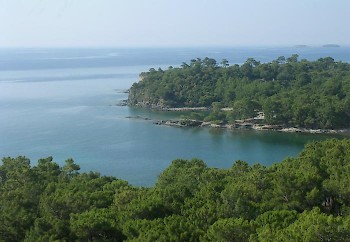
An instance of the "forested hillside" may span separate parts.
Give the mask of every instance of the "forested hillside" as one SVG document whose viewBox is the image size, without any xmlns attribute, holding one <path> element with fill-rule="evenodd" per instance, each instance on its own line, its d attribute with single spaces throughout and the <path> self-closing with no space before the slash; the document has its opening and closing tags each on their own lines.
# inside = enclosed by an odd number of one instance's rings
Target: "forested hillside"
<svg viewBox="0 0 350 242">
<path fill-rule="evenodd" d="M 237 161 L 228 169 L 209 168 L 202 160 L 175 160 L 159 177 L 154 187 L 148 188 L 136 187 L 116 178 L 102 176 L 97 173 L 79 173 L 79 166 L 70 158 L 62 168 L 50 158 L 39 160 L 37 165 L 32 166 L 26 157 L 4 158 L 0 170 L 0 241 L 120 241 L 124 240 L 131 241 L 350 241 L 350 140 L 330 140 L 310 144 L 295 158 L 289 158 L 270 167 L 265 167 L 259 164 L 249 165 L 243 161 Z"/>
<path fill-rule="evenodd" d="M 141 80 L 130 88 L 128 103 L 132 106 L 138 106 L 154 108 L 175 107 L 211 107 L 230 108 L 231 111 L 221 111 L 217 109 L 210 114 L 209 120 L 220 120 L 224 122 L 232 122 L 236 119 L 249 118 L 254 117 L 259 110 L 265 113 L 265 123 L 310 128 L 342 128 L 350 126 L 350 63 L 336 62 L 331 57 L 321 58 L 316 61 L 298 60 L 298 55 L 293 55 L 288 58 L 282 56 L 269 63 L 261 63 L 250 57 L 243 65 L 229 65 L 227 60 L 222 60 L 219 65 L 216 60 L 208 58 L 203 59 L 193 59 L 190 64 L 184 63 L 178 68 L 169 67 L 169 70 L 153 69 L 140 74 Z"/>
</svg>

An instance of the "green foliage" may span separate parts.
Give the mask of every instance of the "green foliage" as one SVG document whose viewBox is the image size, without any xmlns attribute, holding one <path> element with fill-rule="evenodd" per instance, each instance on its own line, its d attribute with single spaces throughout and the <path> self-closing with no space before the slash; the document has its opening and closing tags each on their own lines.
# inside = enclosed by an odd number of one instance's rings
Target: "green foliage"
<svg viewBox="0 0 350 242">
<path fill-rule="evenodd" d="M 155 241 L 165 241 L 163 242 L 172 241 L 174 242 L 179 241 L 198 241 L 199 237 L 204 233 L 188 221 L 185 217 L 177 215 L 173 215 L 163 219 L 149 220 L 131 220 L 126 223 L 124 227 L 124 232 L 127 237 L 129 241 L 146 241 L 150 242 Z"/>
<path fill-rule="evenodd" d="M 254 233 L 255 229 L 254 228 L 249 221 L 245 220 L 241 218 L 229 218 L 225 219 L 220 219 L 211 226 L 208 230 L 206 236 L 202 241 L 215 241 L 220 242 L 231 241 L 233 242 L 248 241 L 250 235 Z"/>
<path fill-rule="evenodd" d="M 270 167 L 265 167 L 259 164 L 251 165 L 243 161 L 236 161 L 230 169 L 209 168 L 202 160 L 175 160 L 159 177 L 155 186 L 150 188 L 136 187 L 130 185 L 126 182 L 112 177 L 101 176 L 97 173 L 79 173 L 75 163 L 71 159 L 62 167 L 55 163 L 51 157 L 39 160 L 37 166 L 32 166 L 26 157 L 4 158 L 0 167 L 0 241 L 192 241 L 350 241 L 350 192 L 349 188 L 350 160 L 350 140 L 332 140 L 308 144 L 298 157 L 287 159 Z"/>
<path fill-rule="evenodd" d="M 7 241 L 19 241 L 23 239 L 26 231 L 34 221 L 37 215 L 38 205 L 41 191 L 41 187 L 36 179 L 36 174 L 31 168 L 29 159 L 24 157 L 12 158 L 9 157 L 2 160 L 2 166 L 0 166 L 0 239 Z"/>
<path fill-rule="evenodd" d="M 261 241 L 277 241 L 281 239 L 276 236 L 283 229 L 294 223 L 297 218 L 297 212 L 293 210 L 272 210 L 274 211 L 269 211 L 262 214 L 258 216 L 254 222 L 254 225 L 257 227 L 255 235 L 250 238 Z"/>
<path fill-rule="evenodd" d="M 305 211 L 301 214 L 299 216 L 297 220 L 284 229 L 280 230 L 278 234 L 277 238 L 271 241 L 349 241 L 350 235 L 349 218 L 335 217 L 332 215 L 328 215 L 321 213 L 319 208 L 315 208 L 310 211 Z"/>
<path fill-rule="evenodd" d="M 234 102 L 233 106 L 233 110 L 232 114 L 234 118 L 238 119 L 241 118 L 245 119 L 248 118 L 255 117 L 257 114 L 256 110 L 261 109 L 260 104 L 259 106 L 258 102 L 248 99 L 242 99 Z"/>
<path fill-rule="evenodd" d="M 96 240 L 101 241 L 123 241 L 126 237 L 122 233 L 117 218 L 117 214 L 115 214 L 109 209 L 103 208 L 101 209 L 93 208 L 82 213 L 78 214 L 73 214 L 70 221 L 71 231 L 76 234 L 80 241 L 92 241 Z"/>
<path fill-rule="evenodd" d="M 221 67 L 217 66 L 216 61 L 209 58 L 192 60 L 190 65 L 183 63 L 180 68 L 170 68 L 165 71 L 159 71 L 153 70 L 142 74 L 142 81 L 133 84 L 129 91 L 129 104 L 155 108 L 168 107 L 213 107 L 211 114 L 207 115 L 206 121 L 224 122 L 235 119 L 253 118 L 257 111 L 265 112 L 265 122 L 269 124 L 282 124 L 310 128 L 341 128 L 350 126 L 350 64 L 334 61 L 331 57 L 321 58 L 316 61 L 298 60 L 298 55 L 294 55 L 287 58 L 282 56 L 269 63 L 262 63 L 250 58 L 243 64 L 229 66 L 227 60 L 222 60 Z M 221 107 L 233 108 L 233 112 L 227 113 L 214 108 L 215 103 L 220 103 Z"/>
</svg>

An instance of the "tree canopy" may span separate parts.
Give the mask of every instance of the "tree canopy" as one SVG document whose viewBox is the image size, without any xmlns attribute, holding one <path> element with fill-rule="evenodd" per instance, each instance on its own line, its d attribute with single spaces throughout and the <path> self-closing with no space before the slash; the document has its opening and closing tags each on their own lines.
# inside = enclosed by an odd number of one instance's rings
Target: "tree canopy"
<svg viewBox="0 0 350 242">
<path fill-rule="evenodd" d="M 258 164 L 250 165 L 243 161 L 237 161 L 228 169 L 209 168 L 202 160 L 174 160 L 170 166 L 161 173 L 154 187 L 136 187 L 114 177 L 104 176 L 94 172 L 79 173 L 79 167 L 72 159 L 68 159 L 62 168 L 50 157 L 39 160 L 36 166 L 32 166 L 26 157 L 3 158 L 0 168 L 0 241 L 197 241 L 350 241 L 350 140 L 332 140 L 311 143 L 295 158 L 288 158 L 269 167 Z"/>
</svg>

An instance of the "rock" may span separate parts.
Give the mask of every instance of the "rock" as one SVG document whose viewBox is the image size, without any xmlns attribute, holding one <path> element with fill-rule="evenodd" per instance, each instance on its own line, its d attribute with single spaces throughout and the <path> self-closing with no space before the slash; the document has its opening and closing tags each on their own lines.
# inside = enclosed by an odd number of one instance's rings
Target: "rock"
<svg viewBox="0 0 350 242">
<path fill-rule="evenodd" d="M 283 128 L 279 131 L 284 132 L 292 132 L 293 133 L 298 132 L 302 132 L 302 130 L 298 128 L 292 127 L 288 127 L 290 128 Z"/>
<path fill-rule="evenodd" d="M 117 106 L 127 106 L 128 104 L 128 100 L 123 100 L 119 101 L 116 105 Z"/>
<path fill-rule="evenodd" d="M 201 127 L 210 127 L 211 126 L 211 122 L 202 122 Z"/>
<path fill-rule="evenodd" d="M 132 119 L 137 119 L 148 120 L 152 120 L 150 118 L 144 117 L 138 115 L 136 116 L 128 116 L 125 118 Z"/>
</svg>

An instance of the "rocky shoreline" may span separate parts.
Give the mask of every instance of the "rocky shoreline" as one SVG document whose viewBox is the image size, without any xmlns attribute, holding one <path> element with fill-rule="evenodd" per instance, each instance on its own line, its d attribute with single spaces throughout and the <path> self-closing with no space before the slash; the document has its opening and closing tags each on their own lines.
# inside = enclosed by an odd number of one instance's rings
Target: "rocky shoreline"
<svg viewBox="0 0 350 242">
<path fill-rule="evenodd" d="M 157 125 L 161 125 L 173 127 L 186 127 L 213 128 L 222 129 L 241 130 L 245 130 L 243 129 L 249 130 L 268 131 L 272 131 L 294 133 L 298 133 L 321 134 L 332 134 L 345 133 L 349 133 L 350 131 L 349 129 L 341 129 L 337 130 L 331 129 L 313 129 L 292 127 L 288 127 L 281 125 L 274 125 L 262 124 L 251 122 L 246 122 L 239 120 L 233 124 L 216 124 L 211 122 L 207 122 L 196 120 L 189 119 L 171 120 L 153 120 L 139 116 L 134 117 L 130 116 L 126 118 L 137 119 L 141 119 L 147 121 L 153 121 L 153 124 Z"/>
<path fill-rule="evenodd" d="M 162 125 L 174 127 L 202 127 L 211 128 L 239 130 L 240 129 L 252 130 L 265 131 L 272 131 L 292 133 L 298 133 L 321 134 L 331 134 L 350 133 L 350 128 L 344 129 L 316 129 L 296 127 L 292 127 L 284 125 L 278 125 L 264 124 L 264 114 L 261 112 L 259 112 L 257 117 L 247 119 L 243 120 L 235 120 L 234 124 L 228 124 L 209 122 L 191 119 L 165 120 L 156 120 L 152 122 L 157 125 Z M 173 112 L 180 111 L 207 111 L 211 109 L 208 107 L 189 107 L 171 108 L 164 106 L 160 104 L 139 103 L 131 106 L 137 107 L 146 108 L 159 111 L 169 111 Z M 126 117 L 128 118 L 141 119 L 145 120 L 152 121 L 151 119 L 138 116 L 136 117 Z M 127 100 L 122 104 L 130 105 Z M 223 108 L 222 111 L 228 111 L 225 108 Z"/>
<path fill-rule="evenodd" d="M 279 125 L 256 124 L 247 122 L 231 124 L 215 124 L 210 122 L 206 122 L 195 120 L 160 120 L 153 123 L 159 125 L 164 125 L 178 127 L 207 127 L 211 128 L 230 129 L 247 129 L 263 131 L 275 131 L 280 132 L 299 133 L 322 134 L 332 134 L 350 132 L 346 129 L 341 130 L 325 129 L 310 129 L 306 128 L 286 127 Z"/>
</svg>

